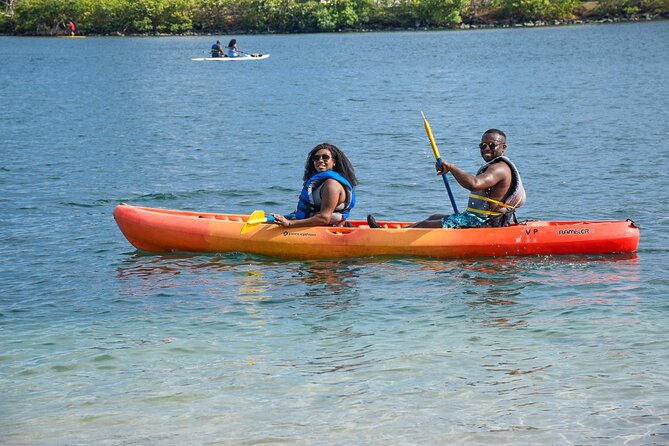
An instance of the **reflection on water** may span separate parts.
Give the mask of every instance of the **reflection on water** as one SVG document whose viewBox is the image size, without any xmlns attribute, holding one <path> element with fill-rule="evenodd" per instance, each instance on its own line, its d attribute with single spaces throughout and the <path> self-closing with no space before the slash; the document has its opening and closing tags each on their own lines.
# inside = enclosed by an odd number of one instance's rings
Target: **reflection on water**
<svg viewBox="0 0 669 446">
<path fill-rule="evenodd" d="M 263 274 L 261 270 L 252 268 L 244 272 L 236 273 L 239 277 L 239 287 L 237 296 L 240 300 L 247 301 L 260 301 L 270 299 L 268 292 L 270 288 L 270 284 L 264 279 Z"/>
<path fill-rule="evenodd" d="M 641 266 L 636 257 L 567 257 L 480 259 L 447 262 L 424 259 L 363 259 L 343 261 L 288 262 L 241 255 L 200 255 L 174 254 L 153 256 L 130 255 L 117 268 L 117 289 L 127 302 L 152 302 L 139 318 L 136 310 L 122 328 L 129 338 L 150 340 L 140 350 L 115 351 L 115 367 L 134 376 L 136 356 L 141 353 L 144 363 L 170 366 L 161 384 L 181 392 L 178 397 L 195 399 L 191 405 L 204 414 L 214 406 L 226 427 L 246 432 L 249 417 L 260 424 L 270 412 L 276 424 L 291 426 L 314 417 L 332 420 L 336 429 L 357 423 L 353 413 L 363 407 L 382 418 L 391 406 L 403 421 L 414 412 L 420 414 L 423 431 L 444 422 L 485 432 L 493 429 L 540 430 L 557 423 L 556 431 L 574 421 L 565 411 L 572 410 L 585 420 L 592 411 L 588 406 L 602 393 L 623 402 L 614 419 L 637 413 L 647 414 L 660 405 L 654 398 L 641 403 L 641 409 L 630 409 L 640 398 L 620 390 L 633 384 L 646 391 L 654 384 L 637 348 L 616 333 L 623 326 L 631 337 L 639 331 L 633 320 L 639 316 L 627 310 L 636 300 Z M 604 372 L 625 385 L 615 388 L 599 378 Z M 136 414 L 146 408 L 124 401 Z M 442 438 L 437 426 L 429 439 Z M 632 325 L 617 324 L 620 318 L 629 318 Z M 392 400 L 407 401 L 407 407 L 397 406 Z M 478 418 L 476 426 L 469 424 L 473 413 Z M 120 395 L 125 391 L 121 385 L 112 389 Z M 653 347 L 641 346 L 644 355 Z"/>
<path fill-rule="evenodd" d="M 321 364 L 327 370 L 336 370 L 342 366 L 336 358 L 343 353 L 356 364 L 365 348 L 357 339 L 374 334 L 363 322 L 374 318 L 395 317 L 394 313 L 426 311 L 437 314 L 442 311 L 453 317 L 464 317 L 483 327 L 506 329 L 530 327 L 563 318 L 565 313 L 576 309 L 583 311 L 594 305 L 636 307 L 640 280 L 640 266 L 636 254 L 621 256 L 573 256 L 476 259 L 444 262 L 439 260 L 377 258 L 336 261 L 290 262 L 240 254 L 220 255 L 192 255 L 188 254 L 148 255 L 135 254 L 125 259 L 118 271 L 121 295 L 134 298 L 175 298 L 180 301 L 186 296 L 190 305 L 206 304 L 223 312 L 240 311 L 264 324 L 277 318 L 307 315 L 303 322 L 310 335 L 331 343 L 336 338 L 341 344 L 330 352 L 333 363 L 322 364 L 323 357 L 310 364 Z M 623 323 L 635 323 L 634 319 L 627 318 Z M 360 321 L 354 327 L 349 318 Z"/>
<path fill-rule="evenodd" d="M 151 294 L 151 290 L 177 288 L 186 285 L 217 283 L 222 286 L 237 290 L 236 297 L 260 300 L 281 298 L 273 290 L 279 287 L 300 285 L 300 292 L 292 293 L 291 298 L 335 296 L 347 299 L 359 292 L 359 277 L 379 278 L 385 281 L 413 280 L 417 282 L 455 284 L 472 305 L 513 305 L 528 286 L 570 284 L 569 290 L 580 286 L 595 289 L 597 285 L 607 284 L 607 292 L 590 296 L 586 293 L 572 297 L 580 301 L 590 298 L 600 299 L 632 290 L 640 278 L 640 267 L 636 253 L 623 256 L 578 256 L 520 257 L 446 261 L 426 259 L 395 259 L 374 258 L 337 261 L 317 261 L 291 262 L 240 254 L 218 255 L 171 254 L 163 255 L 146 255 L 137 253 L 123 260 L 123 265 L 117 268 L 117 275 L 128 295 Z"/>
<path fill-rule="evenodd" d="M 206 288 L 211 282 L 211 275 L 217 273 L 227 273 L 235 269 L 235 265 L 219 261 L 218 257 L 180 254 L 147 255 L 138 253 L 124 259 L 122 266 L 117 268 L 117 276 L 121 285 L 120 294 L 124 296 L 137 298 L 153 296 L 161 292 L 163 296 L 167 294 L 177 293 L 181 290 L 191 287 L 197 288 L 201 286 Z"/>
<path fill-rule="evenodd" d="M 219 280 L 221 284 L 238 290 L 236 296 L 243 300 L 251 298 L 255 300 L 274 299 L 280 297 L 271 293 L 272 289 L 279 285 L 300 283 L 304 285 L 304 294 L 291 297 L 321 297 L 325 294 L 338 295 L 355 293 L 357 275 L 360 269 L 360 262 L 342 261 L 324 261 L 290 262 L 241 254 L 217 255 L 202 255 L 179 253 L 156 255 L 146 255 L 142 253 L 137 253 L 124 259 L 123 265 L 117 268 L 117 277 L 125 286 L 128 295 L 151 294 L 151 290 L 185 286 L 183 284 L 209 283 L 213 280 Z"/>
<path fill-rule="evenodd" d="M 370 358 L 371 344 L 366 338 L 374 335 L 373 330 L 355 314 L 363 307 L 358 279 L 365 267 L 365 261 L 323 261 L 289 262 L 243 255 L 211 256 L 207 255 L 171 254 L 154 256 L 134 255 L 124 259 L 124 265 L 118 268 L 118 277 L 122 286 L 122 293 L 133 298 L 174 297 L 193 292 L 188 304 L 194 305 L 194 300 L 211 306 L 210 316 L 223 318 L 225 314 L 233 315 L 232 327 L 244 327 L 249 323 L 256 329 L 261 329 L 271 338 L 276 335 L 276 341 L 284 338 L 281 349 L 292 353 L 286 356 L 284 366 L 294 368 L 306 375 L 351 371 L 374 363 Z M 234 305 L 234 312 L 215 312 L 214 306 L 221 305 Z M 251 363 L 262 363 L 264 355 L 254 354 Z M 305 351 L 305 338 L 316 347 Z"/>
<path fill-rule="evenodd" d="M 305 283 L 312 286 L 324 286 L 333 292 L 344 292 L 355 288 L 355 279 L 357 272 L 357 268 L 348 262 L 326 261 L 314 261 L 306 263 L 300 272 Z"/>
<path fill-rule="evenodd" d="M 569 256 L 523 257 L 465 260 L 457 262 L 418 261 L 422 271 L 433 273 L 445 292 L 444 300 L 461 299 L 471 310 L 466 313 L 485 326 L 507 328 L 525 327 L 535 313 L 550 309 L 566 309 L 586 305 L 636 305 L 641 281 L 641 270 L 636 253 L 616 256 Z"/>
</svg>

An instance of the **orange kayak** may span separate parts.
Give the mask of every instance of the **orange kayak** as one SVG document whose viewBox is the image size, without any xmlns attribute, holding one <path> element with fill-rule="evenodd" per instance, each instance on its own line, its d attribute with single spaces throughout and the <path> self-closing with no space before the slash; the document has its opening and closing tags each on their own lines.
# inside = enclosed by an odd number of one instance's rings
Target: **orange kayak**
<svg viewBox="0 0 669 446">
<path fill-rule="evenodd" d="M 246 215 L 207 213 L 140 207 L 120 203 L 114 210 L 114 217 L 120 229 L 129 242 L 138 249 L 154 252 L 184 251 L 189 252 L 239 252 L 284 258 L 305 259 L 330 259 L 371 256 L 422 256 L 438 258 L 489 257 L 532 255 L 597 254 L 633 253 L 637 250 L 640 235 L 638 227 L 631 221 L 532 221 L 500 228 L 433 229 L 406 228 L 411 222 L 380 222 L 382 229 L 370 229 L 365 221 L 350 220 L 352 227 L 320 227 L 286 228 L 273 224 L 257 224 Z"/>
</svg>

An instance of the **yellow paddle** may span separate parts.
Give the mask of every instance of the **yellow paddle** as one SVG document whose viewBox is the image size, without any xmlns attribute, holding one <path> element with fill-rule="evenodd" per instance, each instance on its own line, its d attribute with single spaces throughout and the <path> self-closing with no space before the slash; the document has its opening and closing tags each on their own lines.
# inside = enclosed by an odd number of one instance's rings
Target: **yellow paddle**
<svg viewBox="0 0 669 446">
<path fill-rule="evenodd" d="M 254 210 L 248 218 L 244 226 L 242 227 L 241 234 L 244 234 L 253 230 L 260 224 L 265 223 L 270 223 L 275 221 L 275 218 L 272 216 L 265 216 L 265 212 L 262 210 Z M 289 214 L 284 217 L 289 218 L 294 218 L 295 214 Z"/>
<path fill-rule="evenodd" d="M 429 124 L 423 112 L 421 111 L 422 116 L 424 121 L 424 126 L 430 142 L 432 149 L 433 153 L 440 168 L 443 168 L 443 163 L 438 149 L 435 141 Z M 445 173 L 442 177 L 450 199 L 454 212 L 458 214 L 458 210 L 446 175 Z"/>
<path fill-rule="evenodd" d="M 245 224 L 241 230 L 241 235 L 251 231 L 256 228 L 257 225 L 268 222 L 268 218 L 265 216 L 265 212 L 262 210 L 254 210 L 248 218 Z M 273 220 L 273 217 L 268 217 Z"/>
</svg>

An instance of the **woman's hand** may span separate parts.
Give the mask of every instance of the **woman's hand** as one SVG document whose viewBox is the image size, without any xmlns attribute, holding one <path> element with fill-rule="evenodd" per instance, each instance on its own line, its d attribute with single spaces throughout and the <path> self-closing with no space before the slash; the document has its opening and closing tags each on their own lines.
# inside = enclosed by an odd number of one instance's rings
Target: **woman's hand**
<svg viewBox="0 0 669 446">
<path fill-rule="evenodd" d="M 291 220 L 286 219 L 283 215 L 271 213 L 270 214 L 273 218 L 274 216 L 274 223 L 285 227 L 290 227 L 291 225 Z"/>
</svg>

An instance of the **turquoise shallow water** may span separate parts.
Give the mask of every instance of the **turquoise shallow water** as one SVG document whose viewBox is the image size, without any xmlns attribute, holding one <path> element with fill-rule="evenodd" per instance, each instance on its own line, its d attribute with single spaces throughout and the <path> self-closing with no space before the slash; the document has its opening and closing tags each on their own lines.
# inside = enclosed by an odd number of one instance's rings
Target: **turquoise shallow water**
<svg viewBox="0 0 669 446">
<path fill-rule="evenodd" d="M 669 444 L 667 299 L 668 204 L 654 195 L 668 187 L 665 141 L 669 138 L 668 22 L 621 25 L 479 31 L 237 37 L 242 49 L 272 53 L 270 60 L 233 64 L 203 64 L 189 60 L 203 55 L 212 38 L 97 38 L 79 40 L 0 37 L 0 189 L 0 391 L 0 442 L 11 444 L 595 444 Z M 509 153 L 521 170 L 529 197 L 520 217 L 542 219 L 633 219 L 642 227 L 639 253 L 630 256 L 542 257 L 448 261 L 387 258 L 303 262 L 281 261 L 244 255 L 149 255 L 134 250 L 117 230 L 110 212 L 120 202 L 171 208 L 247 213 L 255 209 L 286 212 L 294 206 L 307 150 L 325 139 L 342 147 L 354 163 L 359 177 L 357 217 L 373 212 L 382 218 L 417 219 L 450 206 L 422 128 L 420 110 L 427 114 L 443 155 L 473 172 L 480 163 L 476 143 L 485 128 L 500 127 L 509 135 Z M 463 204 L 467 194 L 456 187 L 455 196 Z"/>
</svg>

